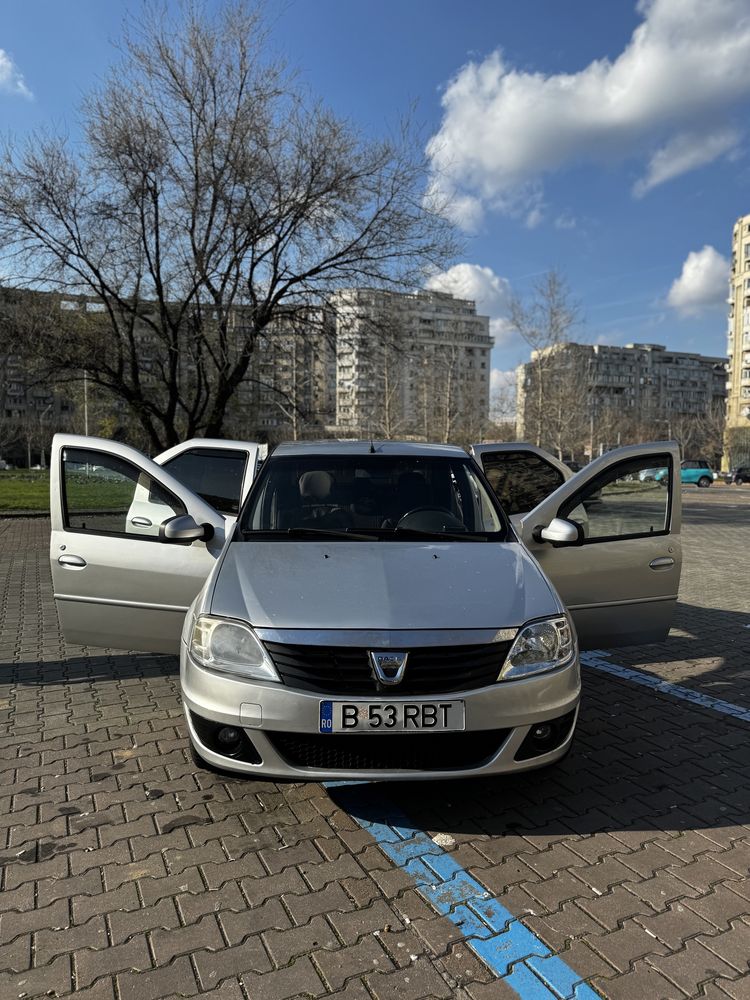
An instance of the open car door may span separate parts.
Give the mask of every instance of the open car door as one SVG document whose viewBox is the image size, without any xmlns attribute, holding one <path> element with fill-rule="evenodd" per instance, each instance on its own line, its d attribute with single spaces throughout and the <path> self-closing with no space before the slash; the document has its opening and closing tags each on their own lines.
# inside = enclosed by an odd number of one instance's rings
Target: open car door
<svg viewBox="0 0 750 1000">
<path fill-rule="evenodd" d="M 263 451 L 266 447 L 254 442 L 219 439 L 199 439 L 195 438 L 176 445 L 154 458 L 154 462 L 167 470 L 218 511 L 228 517 L 236 517 L 257 474 Z"/>
<path fill-rule="evenodd" d="M 481 467 L 488 482 L 504 510 L 517 528 L 520 523 L 521 516 L 529 512 L 573 475 L 572 471 L 558 459 L 539 447 L 523 442 L 509 442 L 495 444 L 473 445 L 469 452 Z"/>
<path fill-rule="evenodd" d="M 567 480 L 521 519 L 519 530 L 522 540 L 538 561 L 573 616 L 582 648 L 602 648 L 659 641 L 667 637 L 677 599 L 681 567 L 681 510 L 679 446 L 673 441 L 621 447 L 599 458 Z M 661 482 L 640 481 L 640 471 L 657 468 L 667 470 Z"/>
<path fill-rule="evenodd" d="M 55 600 L 65 640 L 85 645 L 162 652 L 177 652 L 185 613 L 205 581 L 224 545 L 227 524 L 220 513 L 167 471 L 129 446 L 98 438 L 58 434 L 53 441 L 50 466 L 51 532 L 50 555 Z M 146 513 L 139 509 L 139 496 L 150 506 Z"/>
<path fill-rule="evenodd" d="M 262 448 L 257 443 L 214 439 L 192 439 L 181 443 L 156 456 L 153 460 L 223 516 L 228 530 L 235 519 L 258 471 Z M 169 506 L 163 504 L 153 490 L 136 487 L 131 506 L 131 515 L 150 520 L 157 525 L 170 515 Z"/>
</svg>

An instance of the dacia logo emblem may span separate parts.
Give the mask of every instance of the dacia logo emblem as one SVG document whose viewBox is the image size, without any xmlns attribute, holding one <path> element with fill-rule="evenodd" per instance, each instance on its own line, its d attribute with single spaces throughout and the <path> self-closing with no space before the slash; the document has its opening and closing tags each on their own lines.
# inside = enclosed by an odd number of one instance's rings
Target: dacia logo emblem
<svg viewBox="0 0 750 1000">
<path fill-rule="evenodd" d="M 392 686 L 402 682 L 408 658 L 408 652 L 402 651 L 392 651 L 368 651 L 374 677 L 380 684 Z"/>
</svg>

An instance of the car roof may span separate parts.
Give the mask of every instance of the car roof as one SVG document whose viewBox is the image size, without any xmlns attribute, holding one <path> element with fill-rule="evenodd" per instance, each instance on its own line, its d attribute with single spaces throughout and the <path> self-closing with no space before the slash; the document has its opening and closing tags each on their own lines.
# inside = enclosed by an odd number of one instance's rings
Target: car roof
<svg viewBox="0 0 750 1000">
<path fill-rule="evenodd" d="M 332 456 L 345 455 L 364 456 L 372 454 L 392 456 L 450 457 L 458 459 L 469 459 L 467 452 L 458 446 L 445 444 L 386 440 L 367 440 L 323 440 L 286 442 L 278 445 L 273 452 L 273 457 L 305 456 L 309 455 Z"/>
</svg>

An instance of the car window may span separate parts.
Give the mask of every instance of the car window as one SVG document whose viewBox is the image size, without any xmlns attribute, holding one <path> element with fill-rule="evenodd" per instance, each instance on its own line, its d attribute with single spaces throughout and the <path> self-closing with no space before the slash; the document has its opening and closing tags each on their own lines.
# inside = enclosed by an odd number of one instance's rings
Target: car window
<svg viewBox="0 0 750 1000">
<path fill-rule="evenodd" d="M 669 505 L 668 475 L 662 483 L 641 479 L 642 470 L 654 467 L 654 456 L 620 462 L 591 481 L 560 508 L 559 515 L 581 523 L 584 530 L 584 543 L 624 537 L 637 537 L 662 533 L 668 531 Z M 582 504 L 587 514 L 585 525 L 576 515 Z M 670 457 L 664 456 L 663 467 L 668 470 Z"/>
<path fill-rule="evenodd" d="M 564 475 L 542 457 L 530 452 L 494 452 L 484 453 L 480 456 L 485 475 L 501 505 L 507 514 L 524 513 L 530 511 L 565 481 Z"/>
<path fill-rule="evenodd" d="M 468 459 L 411 455 L 345 455 L 272 456 L 268 461 L 242 515 L 241 528 L 250 536 L 255 532 L 315 532 L 368 533 L 383 539 L 403 537 L 405 531 L 435 534 L 487 534 L 504 536 L 506 525 L 479 476 L 473 463 Z"/>
<path fill-rule="evenodd" d="M 158 505 L 160 522 L 170 517 L 186 512 L 183 503 L 131 463 L 118 457 L 92 450 L 65 448 L 62 454 L 63 515 L 66 529 L 106 534 L 141 535 L 154 538 L 158 535 L 158 525 L 134 513 L 134 500 L 153 497 L 152 503 Z"/>
<path fill-rule="evenodd" d="M 196 448 L 187 451 L 163 463 L 163 467 L 217 510 L 224 513 L 238 514 L 243 479 L 248 456 L 246 452 L 239 450 L 229 450 Z"/>
</svg>

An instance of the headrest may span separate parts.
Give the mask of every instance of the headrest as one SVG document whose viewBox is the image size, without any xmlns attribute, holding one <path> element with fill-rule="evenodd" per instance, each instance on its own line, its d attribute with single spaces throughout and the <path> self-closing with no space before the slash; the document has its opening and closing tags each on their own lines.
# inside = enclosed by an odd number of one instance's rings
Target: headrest
<svg viewBox="0 0 750 1000">
<path fill-rule="evenodd" d="M 301 475 L 299 479 L 299 489 L 301 497 L 307 497 L 319 500 L 327 498 L 330 494 L 333 483 L 332 476 L 327 472 L 323 470 L 307 471 Z"/>
</svg>

